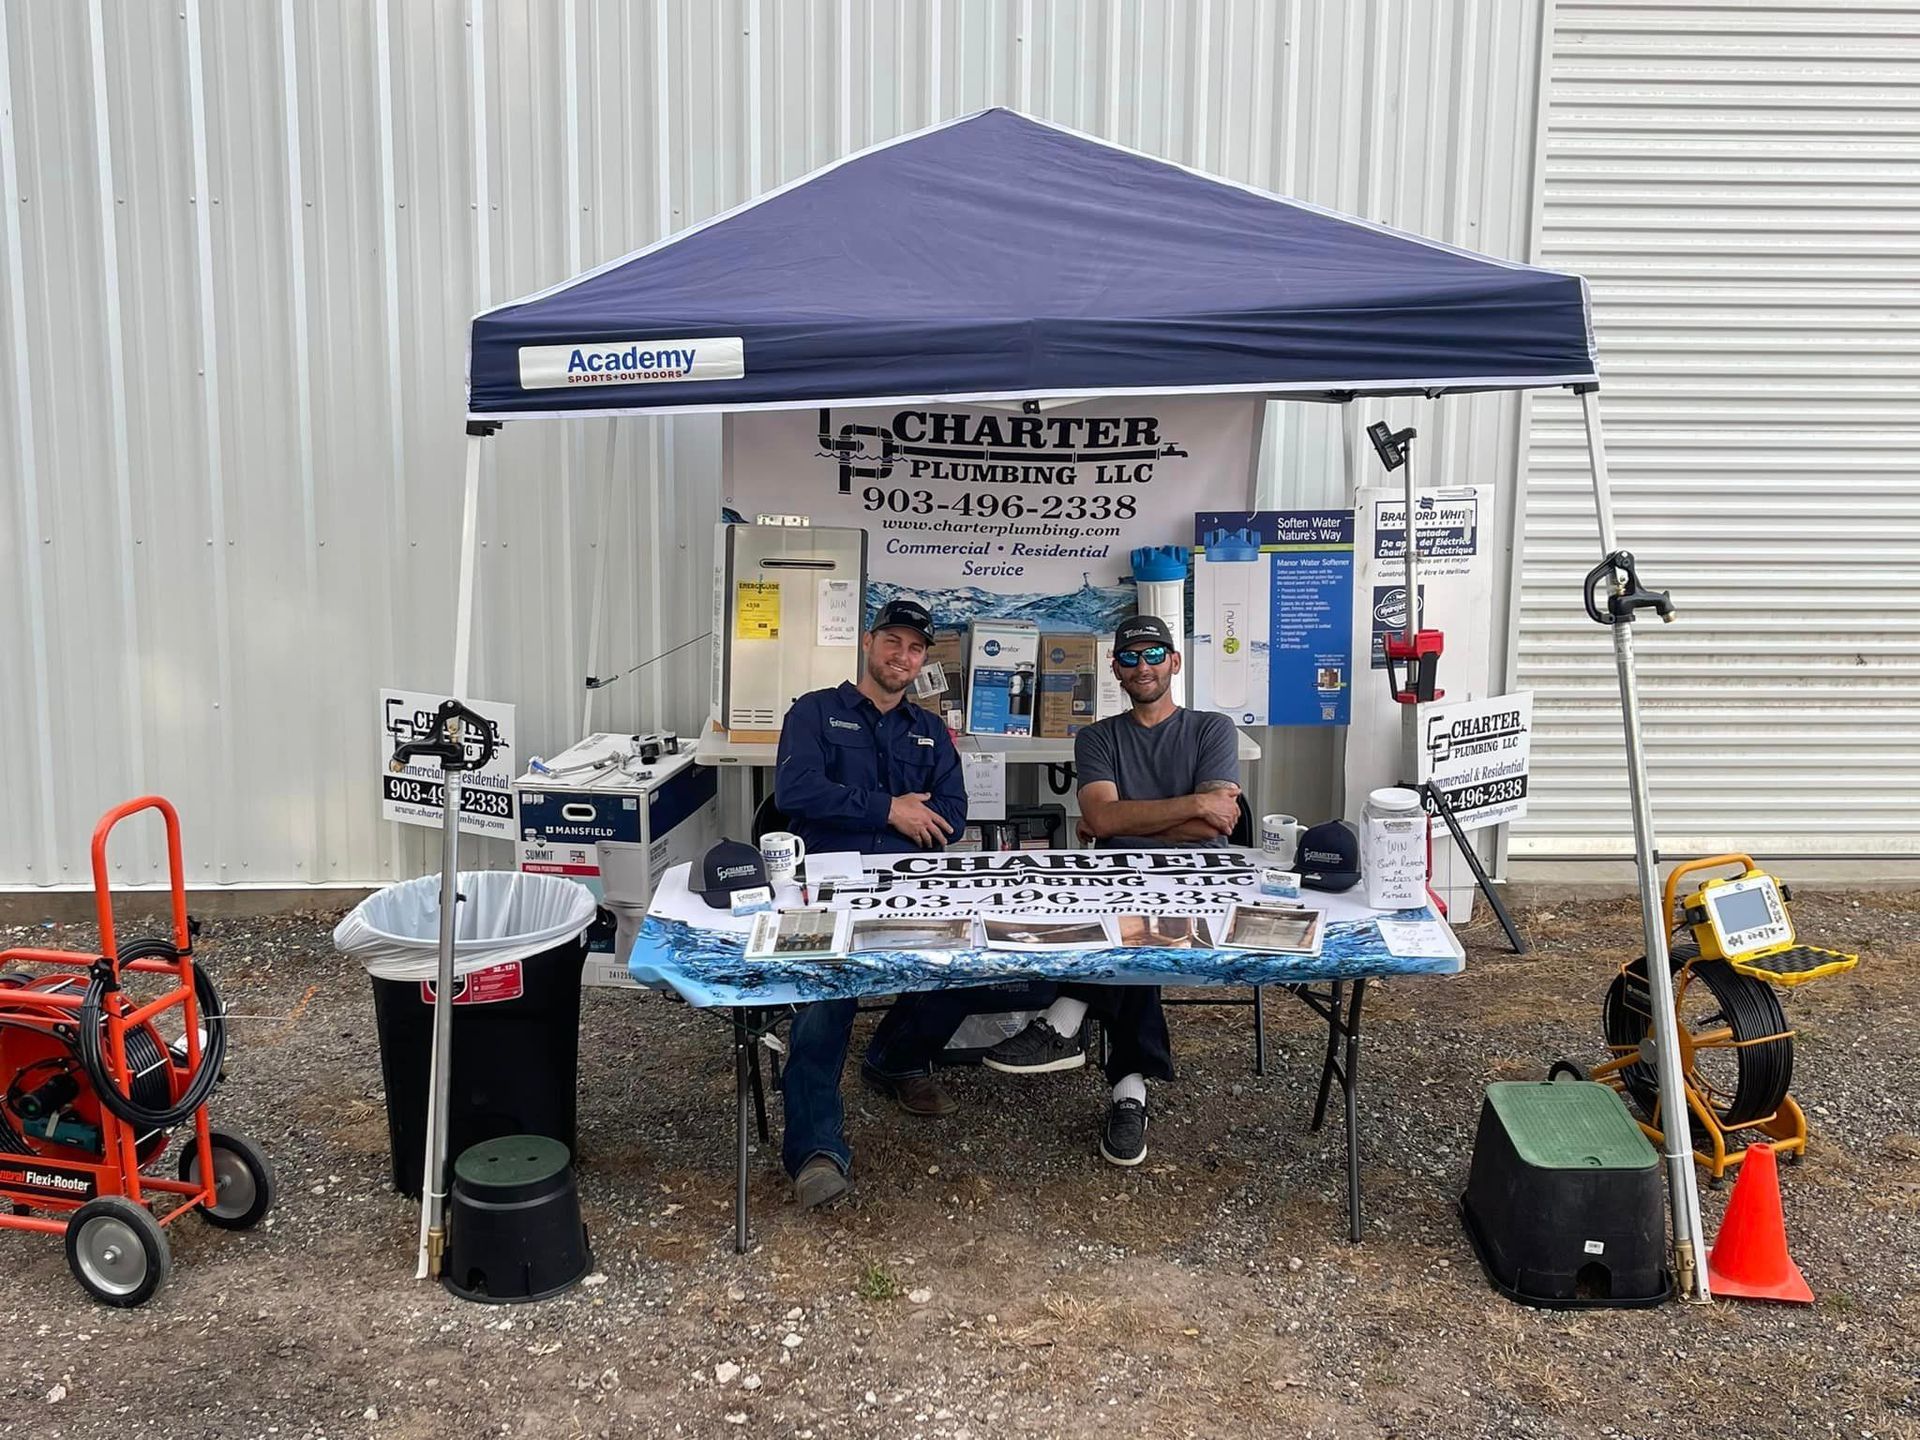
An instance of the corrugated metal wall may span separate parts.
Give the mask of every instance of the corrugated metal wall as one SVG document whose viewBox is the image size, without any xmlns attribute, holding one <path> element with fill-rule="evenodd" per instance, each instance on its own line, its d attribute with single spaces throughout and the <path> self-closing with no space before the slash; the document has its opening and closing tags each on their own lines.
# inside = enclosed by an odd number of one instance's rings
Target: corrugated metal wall
<svg viewBox="0 0 1920 1440">
<path fill-rule="evenodd" d="M 994 104 L 1008 104 L 1199 167 L 1500 255 L 1522 257 L 1529 232 L 1541 7 L 1530 0 L 1393 0 L 1286 4 L 1252 0 L 681 0 L 624 4 L 563 0 L 262 0 L 255 3 L 0 2 L 0 424 L 0 748 L 9 768 L 0 885 L 79 882 L 93 819 L 115 799 L 159 789 L 182 806 L 192 878 L 201 883 L 373 882 L 430 868 L 432 836 L 378 820 L 376 690 L 386 684 L 433 690 L 449 682 L 466 322 L 472 311 L 632 250 L 872 141 Z M 518 704 L 521 753 L 550 752 L 576 736 L 595 545 L 613 560 L 600 672 L 667 657 L 605 693 L 600 714 L 613 727 L 693 726 L 704 712 L 709 531 L 717 493 L 717 421 L 619 421 L 613 513 L 599 513 L 609 422 L 512 426 L 488 448 L 474 693 Z M 1513 474 L 1519 403 L 1497 396 L 1391 409 L 1421 426 L 1430 480 L 1452 484 Z M 1343 493 L 1342 431 L 1372 414 L 1277 406 L 1268 428 L 1267 503 L 1323 503 Z M 1330 750 L 1318 737 L 1284 742 L 1265 789 L 1325 788 Z M 158 848 L 141 842 L 116 853 L 123 880 L 156 878 Z"/>
<path fill-rule="evenodd" d="M 1680 619 L 1636 628 L 1656 826 L 1670 853 L 1920 854 L 1920 171 L 1920 9 L 1911 4 L 1690 0 L 1685 4 L 1558 2 L 1553 49 L 1540 262 L 1590 277 L 1601 349 L 1602 398 L 1620 538 L 1644 563 L 1646 582 L 1674 591 Z M 1630 854 L 1616 685 L 1608 637 L 1581 614 L 1578 582 L 1598 554 L 1579 411 L 1572 399 L 1544 395 L 1532 401 L 1519 676 L 1536 691 L 1536 772 L 1531 815 L 1513 828 L 1512 854 Z"/>
</svg>

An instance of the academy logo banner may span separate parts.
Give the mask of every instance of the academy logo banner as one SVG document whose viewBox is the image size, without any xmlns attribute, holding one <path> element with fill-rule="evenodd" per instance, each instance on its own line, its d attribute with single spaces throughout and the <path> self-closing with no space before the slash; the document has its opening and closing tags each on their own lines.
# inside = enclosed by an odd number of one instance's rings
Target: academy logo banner
<svg viewBox="0 0 1920 1440">
<path fill-rule="evenodd" d="M 662 383 L 742 378 L 745 373 L 743 340 L 738 336 L 692 339 L 585 341 L 556 345 L 521 347 L 518 352 L 520 387 L 528 390 L 592 385 Z"/>
<path fill-rule="evenodd" d="M 997 407 L 928 403 L 874 408 L 742 413 L 733 417 L 725 502 L 748 520 L 761 513 L 808 514 L 814 524 L 869 531 L 869 612 L 899 593 L 920 597 L 944 628 L 986 616 L 1035 620 L 1044 629 L 1109 629 L 1133 609 L 1130 551 L 1139 546 L 1189 543 L 1195 511 L 1247 508 L 1253 489 L 1264 400 L 1243 395 L 1104 400 L 1027 412 L 1016 403 Z"/>
</svg>

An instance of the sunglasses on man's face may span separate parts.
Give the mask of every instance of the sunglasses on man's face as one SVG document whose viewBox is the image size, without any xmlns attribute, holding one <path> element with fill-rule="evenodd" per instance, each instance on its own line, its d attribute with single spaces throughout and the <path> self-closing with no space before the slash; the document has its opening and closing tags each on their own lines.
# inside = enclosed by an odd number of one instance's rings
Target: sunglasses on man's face
<svg viewBox="0 0 1920 1440">
<path fill-rule="evenodd" d="M 1166 662 L 1170 652 L 1168 647 L 1163 645 L 1155 645 L 1142 649 L 1117 651 L 1114 656 L 1115 662 L 1124 668 L 1135 668 L 1144 661 L 1148 666 L 1157 666 Z"/>
</svg>

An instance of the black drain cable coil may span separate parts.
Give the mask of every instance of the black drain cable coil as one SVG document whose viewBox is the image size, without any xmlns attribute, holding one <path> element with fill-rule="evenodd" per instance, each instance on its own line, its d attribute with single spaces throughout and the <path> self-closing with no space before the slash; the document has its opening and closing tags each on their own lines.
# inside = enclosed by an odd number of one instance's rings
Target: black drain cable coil
<svg viewBox="0 0 1920 1440">
<path fill-rule="evenodd" d="M 1769 984 L 1738 973 L 1724 960 L 1699 960 L 1697 948 L 1690 940 L 1675 943 L 1670 960 L 1676 972 L 1690 960 L 1693 979 L 1707 988 L 1718 1008 L 1717 1018 L 1732 1034 L 1734 1052 L 1737 1077 L 1734 1092 L 1714 1115 L 1722 1128 L 1732 1128 L 1763 1120 L 1777 1111 L 1789 1092 L 1792 1068 L 1792 1033 L 1776 993 Z M 1642 998 L 1647 996 L 1645 956 L 1627 965 L 1608 990 L 1603 1012 L 1604 1038 L 1617 1055 L 1638 1049 L 1650 1030 L 1650 1014 L 1628 993 L 1636 989 Z M 1651 1118 L 1658 1100 L 1657 1071 L 1643 1059 L 1625 1067 L 1620 1076 L 1640 1111 Z M 1698 1130 L 1698 1118 L 1690 1115 L 1690 1123 Z"/>
<path fill-rule="evenodd" d="M 205 1036 L 200 1062 L 176 1103 L 161 1108 L 140 1103 L 121 1091 L 113 1081 L 102 1043 L 105 1023 L 104 1002 L 109 977 L 106 965 L 97 966 L 82 1002 L 78 1037 L 81 1060 L 103 1106 L 131 1125 L 163 1130 L 183 1123 L 207 1100 L 218 1082 L 223 1067 L 227 1036 L 218 993 L 205 967 L 193 965 L 193 984 Z M 165 940 L 143 939 L 123 947 L 119 957 L 122 964 L 138 959 L 174 960 L 179 953 Z M 127 1057 L 136 1092 L 140 1073 L 171 1062 L 167 1055 L 134 1054 L 136 1047 L 130 1044 Z"/>
</svg>

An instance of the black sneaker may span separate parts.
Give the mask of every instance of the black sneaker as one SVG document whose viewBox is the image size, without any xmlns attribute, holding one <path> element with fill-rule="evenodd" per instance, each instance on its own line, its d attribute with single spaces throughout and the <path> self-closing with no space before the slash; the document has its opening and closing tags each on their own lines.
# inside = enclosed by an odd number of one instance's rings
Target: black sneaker
<svg viewBox="0 0 1920 1440">
<path fill-rule="evenodd" d="M 1110 1106 L 1102 1129 L 1099 1147 L 1102 1157 L 1115 1165 L 1129 1167 L 1141 1164 L 1147 1153 L 1146 1139 L 1147 1113 L 1145 1105 L 1137 1100 L 1127 1098 L 1114 1101 Z"/>
<path fill-rule="evenodd" d="M 1019 1032 L 988 1049 L 982 1056 L 982 1063 L 988 1068 L 1005 1073 L 1018 1074 L 1048 1073 L 1073 1069 L 1085 1065 L 1086 1055 L 1079 1038 L 1062 1036 L 1042 1017 L 1037 1016 Z"/>
</svg>

